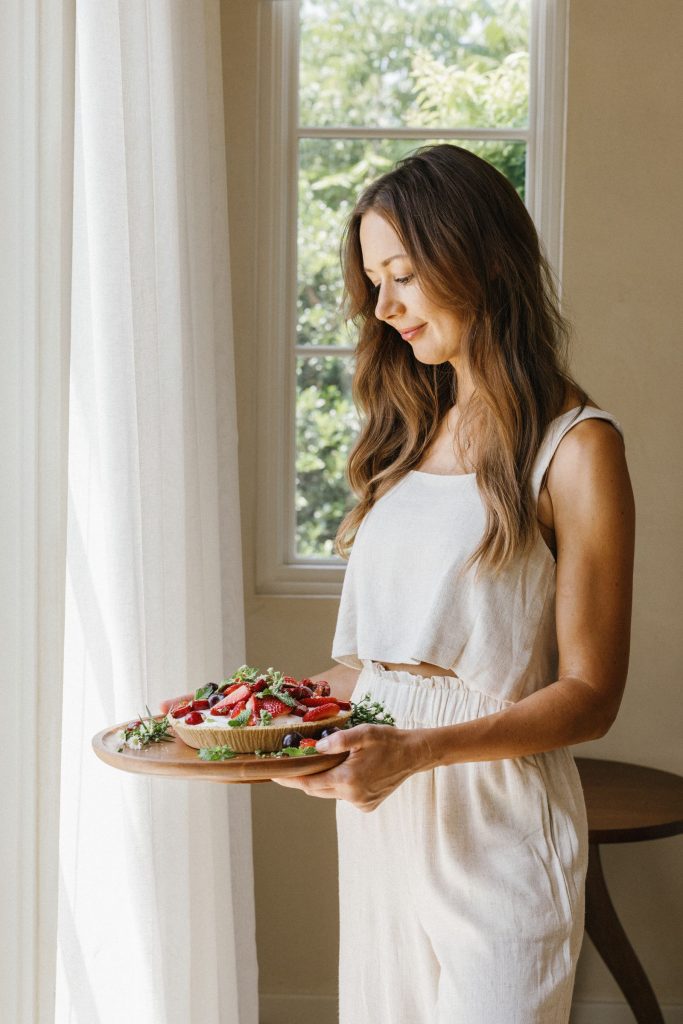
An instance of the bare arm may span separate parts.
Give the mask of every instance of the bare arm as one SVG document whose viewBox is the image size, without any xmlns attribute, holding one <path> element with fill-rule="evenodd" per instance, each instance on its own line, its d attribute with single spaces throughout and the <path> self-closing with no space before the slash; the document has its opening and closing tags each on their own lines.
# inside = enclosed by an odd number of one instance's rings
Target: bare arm
<svg viewBox="0 0 683 1024">
<path fill-rule="evenodd" d="M 558 680 L 500 713 L 453 727 L 433 730 L 422 738 L 429 743 L 428 765 L 516 757 L 578 743 L 603 736 L 614 722 L 621 700 L 628 670 L 635 519 L 633 499 L 621 438 L 609 424 L 591 419 L 577 426 L 564 438 L 551 465 L 547 485 L 552 505 L 552 517 L 557 546 L 556 622 L 559 653 Z"/>
</svg>

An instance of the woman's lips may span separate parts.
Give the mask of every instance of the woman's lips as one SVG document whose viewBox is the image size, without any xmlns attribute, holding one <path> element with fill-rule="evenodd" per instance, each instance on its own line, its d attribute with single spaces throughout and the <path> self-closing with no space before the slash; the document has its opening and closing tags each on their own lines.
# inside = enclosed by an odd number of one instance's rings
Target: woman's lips
<svg viewBox="0 0 683 1024">
<path fill-rule="evenodd" d="M 426 325 L 424 323 L 408 329 L 400 331 L 401 335 L 404 340 L 409 341 L 413 340 L 416 336 Z"/>
</svg>

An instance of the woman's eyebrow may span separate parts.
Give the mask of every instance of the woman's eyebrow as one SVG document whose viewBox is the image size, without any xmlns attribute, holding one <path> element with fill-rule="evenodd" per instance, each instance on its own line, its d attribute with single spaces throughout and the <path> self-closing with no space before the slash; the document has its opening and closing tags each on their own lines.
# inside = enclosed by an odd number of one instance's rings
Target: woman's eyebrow
<svg viewBox="0 0 683 1024">
<path fill-rule="evenodd" d="M 381 262 L 381 266 L 384 267 L 386 266 L 394 260 L 400 258 L 407 258 L 407 254 L 403 253 L 399 253 L 391 256 L 387 258 Z M 373 272 L 370 268 L 364 267 L 364 271 L 369 274 Z"/>
</svg>

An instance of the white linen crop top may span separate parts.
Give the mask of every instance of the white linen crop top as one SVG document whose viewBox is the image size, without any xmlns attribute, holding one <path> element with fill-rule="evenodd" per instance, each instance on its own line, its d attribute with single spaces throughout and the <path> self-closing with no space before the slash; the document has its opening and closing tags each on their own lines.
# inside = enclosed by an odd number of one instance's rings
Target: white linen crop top
<svg viewBox="0 0 683 1024">
<path fill-rule="evenodd" d="M 332 650 L 332 659 L 360 670 L 364 661 L 416 664 L 424 662 L 450 669 L 472 688 L 518 700 L 555 678 L 558 660 L 555 627 L 555 560 L 539 532 L 535 542 L 507 569 L 475 578 L 475 569 L 463 569 L 483 536 L 486 517 L 475 474 L 443 475 L 411 470 L 392 489 L 381 497 L 362 520 L 348 560 Z M 551 422 L 539 449 L 532 473 L 532 491 L 536 500 L 551 460 L 563 436 L 577 423 L 590 418 L 609 420 L 623 436 L 621 427 L 610 413 L 589 406 L 570 410 Z"/>
</svg>

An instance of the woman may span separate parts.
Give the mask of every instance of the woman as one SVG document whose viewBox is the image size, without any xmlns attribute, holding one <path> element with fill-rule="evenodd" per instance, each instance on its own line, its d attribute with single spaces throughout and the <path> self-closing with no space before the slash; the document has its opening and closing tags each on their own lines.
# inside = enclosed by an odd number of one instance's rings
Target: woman
<svg viewBox="0 0 683 1024">
<path fill-rule="evenodd" d="M 604 736 L 617 715 L 627 674 L 635 513 L 619 425 L 611 414 L 596 408 L 562 367 L 565 329 L 531 218 L 510 183 L 488 163 L 453 145 L 439 145 L 410 155 L 363 192 L 350 219 L 342 254 L 349 313 L 360 327 L 353 392 L 364 422 L 349 462 L 349 480 L 360 501 L 340 525 L 337 550 L 350 553 L 332 653 L 338 664 L 314 678 L 331 680 L 334 693 L 356 699 L 369 690 L 396 717 L 397 727 L 360 726 L 324 739 L 318 749 L 349 754 L 340 766 L 318 775 L 276 780 L 313 796 L 336 799 L 340 866 L 340 1019 L 343 1024 L 553 1024 L 567 1021 L 583 928 L 587 830 L 580 779 L 567 746 Z"/>
</svg>

